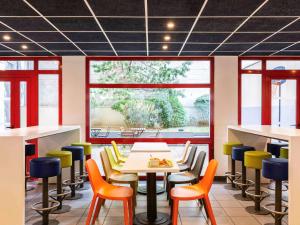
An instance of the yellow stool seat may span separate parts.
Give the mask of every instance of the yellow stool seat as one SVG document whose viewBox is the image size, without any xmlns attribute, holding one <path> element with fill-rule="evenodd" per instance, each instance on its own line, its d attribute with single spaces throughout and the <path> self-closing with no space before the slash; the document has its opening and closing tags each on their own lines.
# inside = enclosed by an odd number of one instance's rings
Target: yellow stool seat
<svg viewBox="0 0 300 225">
<path fill-rule="evenodd" d="M 262 163 L 263 159 L 272 158 L 272 154 L 268 152 L 262 151 L 248 151 L 244 153 L 244 163 L 245 167 L 250 168 L 258 169 L 261 170 L 262 168 Z"/>
<path fill-rule="evenodd" d="M 282 147 L 280 150 L 280 158 L 283 158 L 288 159 L 288 147 Z"/>
<path fill-rule="evenodd" d="M 84 155 L 91 155 L 92 153 L 92 144 L 87 142 L 83 142 L 81 143 L 74 143 L 70 145 L 75 146 L 82 146 L 84 149 Z"/>
<path fill-rule="evenodd" d="M 243 146 L 243 144 L 236 142 L 228 142 L 224 144 L 223 145 L 223 154 L 226 155 L 231 155 L 232 153 L 232 148 L 235 147 Z"/>
<path fill-rule="evenodd" d="M 52 157 L 59 158 L 61 162 L 61 168 L 65 168 L 73 166 L 72 165 L 72 153 L 68 151 L 54 150 L 52 150 L 46 153 L 47 158 L 48 157 Z"/>
</svg>

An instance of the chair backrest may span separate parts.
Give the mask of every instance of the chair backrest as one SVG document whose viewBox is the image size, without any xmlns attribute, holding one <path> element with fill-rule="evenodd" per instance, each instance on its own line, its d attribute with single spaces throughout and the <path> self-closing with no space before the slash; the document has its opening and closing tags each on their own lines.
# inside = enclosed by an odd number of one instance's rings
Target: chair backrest
<svg viewBox="0 0 300 225">
<path fill-rule="evenodd" d="M 197 146 L 193 145 L 189 153 L 189 155 L 186 162 L 187 166 L 190 168 L 192 167 L 194 160 L 197 149 Z"/>
<path fill-rule="evenodd" d="M 209 193 L 211 187 L 213 182 L 218 165 L 218 161 L 214 159 L 210 161 L 205 173 L 204 177 L 203 178 L 198 184 L 203 188 L 206 193 Z"/>
<path fill-rule="evenodd" d="M 90 159 L 86 161 L 85 166 L 88 173 L 90 183 L 91 183 L 92 188 L 94 192 L 94 193 L 98 191 L 104 183 L 106 183 L 103 179 L 101 175 L 98 167 L 96 163 L 93 159 Z"/>
<path fill-rule="evenodd" d="M 111 141 L 112 146 L 117 159 L 119 161 L 121 157 L 121 154 L 115 141 Z"/>
<path fill-rule="evenodd" d="M 105 149 L 105 151 L 107 154 L 111 167 L 113 168 L 117 166 L 118 166 L 118 164 L 115 159 L 110 148 L 108 147 L 103 148 Z"/>
<path fill-rule="evenodd" d="M 100 156 L 102 164 L 106 178 L 107 182 L 108 180 L 111 175 L 113 170 L 110 164 L 108 156 L 106 152 L 107 151 L 101 151 L 100 154 Z"/>
<path fill-rule="evenodd" d="M 185 145 L 184 151 L 183 154 L 181 161 L 184 162 L 185 162 L 185 160 L 189 151 L 189 149 L 191 142 L 188 140 Z"/>
<path fill-rule="evenodd" d="M 206 152 L 205 151 L 201 151 L 198 155 L 196 159 L 195 165 L 194 166 L 192 170 L 191 171 L 192 174 L 198 179 L 200 177 L 203 167 L 206 156 Z"/>
</svg>

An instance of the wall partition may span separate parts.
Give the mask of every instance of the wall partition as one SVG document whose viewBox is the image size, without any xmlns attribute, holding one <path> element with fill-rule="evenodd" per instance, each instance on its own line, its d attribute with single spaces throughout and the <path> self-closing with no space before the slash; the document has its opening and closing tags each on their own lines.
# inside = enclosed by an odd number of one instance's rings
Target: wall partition
<svg viewBox="0 0 300 225">
<path fill-rule="evenodd" d="M 194 143 L 207 145 L 210 150 L 213 142 L 213 58 L 204 58 L 194 57 L 190 58 L 182 57 L 171 58 L 139 57 L 135 58 L 123 57 L 87 57 L 86 62 L 87 75 L 86 80 L 86 92 L 87 100 L 86 117 L 87 121 L 86 134 L 87 140 L 96 143 L 110 143 L 112 139 L 124 144 L 131 144 L 137 141 L 165 141 L 171 144 L 182 144 L 189 139 Z"/>
</svg>

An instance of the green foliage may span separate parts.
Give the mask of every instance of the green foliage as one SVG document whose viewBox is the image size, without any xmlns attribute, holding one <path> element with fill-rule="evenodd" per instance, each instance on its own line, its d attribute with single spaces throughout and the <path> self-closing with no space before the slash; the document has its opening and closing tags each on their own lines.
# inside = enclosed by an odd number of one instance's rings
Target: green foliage
<svg viewBox="0 0 300 225">
<path fill-rule="evenodd" d="M 199 124 L 203 124 L 206 125 L 209 121 L 210 104 L 210 96 L 208 95 L 202 95 L 195 100 L 194 105 L 199 111 L 201 119 L 199 122 Z"/>
</svg>

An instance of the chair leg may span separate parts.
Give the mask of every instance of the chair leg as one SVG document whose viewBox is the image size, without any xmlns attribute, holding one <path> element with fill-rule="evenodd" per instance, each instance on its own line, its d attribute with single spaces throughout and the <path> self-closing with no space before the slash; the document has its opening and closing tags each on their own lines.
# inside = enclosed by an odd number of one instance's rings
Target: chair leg
<svg viewBox="0 0 300 225">
<path fill-rule="evenodd" d="M 97 198 L 97 197 L 98 196 L 94 195 L 89 209 L 88 215 L 86 221 L 86 225 L 90 225 L 91 218 L 93 214 L 94 209 Z"/>
<path fill-rule="evenodd" d="M 123 202 L 124 216 L 124 225 L 131 225 L 129 221 L 129 207 L 128 200 L 124 200 Z"/>
<path fill-rule="evenodd" d="M 210 220 L 212 225 L 217 225 L 216 222 L 213 211 L 211 205 L 208 195 L 207 194 L 204 198 L 204 202 L 207 210 L 208 216 Z"/>
<path fill-rule="evenodd" d="M 102 205 L 103 199 L 99 198 L 98 199 L 96 207 L 93 218 L 92 223 L 93 224 L 95 224 L 95 222 L 99 215 L 100 210 Z"/>
<path fill-rule="evenodd" d="M 169 191 L 168 189 L 169 197 L 169 205 L 171 205 L 172 200 L 170 196 L 171 189 L 175 187 L 175 183 L 173 183 L 169 182 Z"/>
<path fill-rule="evenodd" d="M 133 205 L 133 201 L 132 197 L 129 201 L 129 205 L 128 203 L 129 207 L 128 205 L 129 211 L 129 224 L 132 225 L 133 223 L 133 214 L 134 210 L 133 212 L 134 208 Z"/>
<path fill-rule="evenodd" d="M 171 200 L 173 201 L 172 205 L 173 203 L 172 218 L 172 225 L 177 225 L 178 215 L 178 207 L 179 201 L 176 199 Z"/>
</svg>

